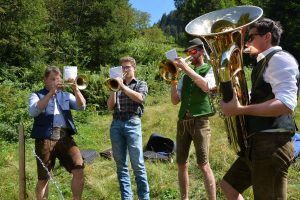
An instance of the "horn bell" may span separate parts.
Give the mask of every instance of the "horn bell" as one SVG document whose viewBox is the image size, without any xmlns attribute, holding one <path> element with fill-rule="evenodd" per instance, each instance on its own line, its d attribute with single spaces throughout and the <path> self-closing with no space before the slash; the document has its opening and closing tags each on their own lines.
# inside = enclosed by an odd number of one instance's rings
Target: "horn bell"
<svg viewBox="0 0 300 200">
<path fill-rule="evenodd" d="M 242 55 L 243 49 L 243 34 L 242 29 L 256 21 L 262 16 L 263 10 L 256 6 L 237 6 L 229 8 L 218 10 L 208 13 L 194 19 L 186 25 L 185 30 L 188 34 L 202 38 L 208 45 L 210 50 L 211 50 L 209 63 L 211 63 L 213 70 L 217 87 L 217 91 L 221 94 L 224 101 L 227 102 L 231 100 L 233 96 L 233 90 L 237 91 L 238 99 L 241 105 L 245 105 L 249 104 L 249 98 L 245 73 L 243 69 L 243 59 Z M 224 116 L 224 120 L 227 131 L 227 134 L 230 146 L 238 153 L 243 153 L 247 144 L 247 137 L 246 122 L 243 114 L 236 116 Z"/>
<path fill-rule="evenodd" d="M 225 33 L 231 32 L 242 28 L 249 25 L 260 18 L 263 14 L 263 10 L 259 7 L 255 6 L 238 6 L 230 8 L 215 11 L 208 13 L 196 18 L 190 22 L 186 25 L 185 30 L 188 34 L 196 36 L 212 36 Z"/>
</svg>

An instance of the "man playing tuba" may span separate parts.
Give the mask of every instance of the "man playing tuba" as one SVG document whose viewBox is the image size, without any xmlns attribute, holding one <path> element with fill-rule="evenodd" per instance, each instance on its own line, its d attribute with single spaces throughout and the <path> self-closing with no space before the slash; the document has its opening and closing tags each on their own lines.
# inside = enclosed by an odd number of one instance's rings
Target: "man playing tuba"
<svg viewBox="0 0 300 200">
<path fill-rule="evenodd" d="M 299 75 L 298 65 L 293 56 L 283 50 L 279 45 L 282 29 L 280 23 L 263 17 L 249 26 L 248 40 L 246 46 L 251 57 L 256 58 L 257 64 L 253 69 L 251 77 L 252 85 L 250 105 L 241 105 L 237 99 L 235 91 L 232 100 L 227 103 L 221 101 L 221 107 L 225 115 L 229 116 L 238 115 L 245 115 L 246 126 L 248 135 L 247 140 L 248 145 L 244 154 L 239 156 L 223 178 L 221 185 L 227 199 L 235 199 L 240 200 L 244 199 L 241 194 L 249 187 L 253 186 L 254 199 L 260 200 L 273 199 L 287 199 L 287 179 L 288 169 L 293 159 L 293 146 L 291 138 L 295 131 L 295 126 L 292 114 L 297 104 L 297 78 Z"/>
<path fill-rule="evenodd" d="M 216 188 L 214 176 L 209 164 L 209 155 L 210 127 L 208 117 L 214 113 L 207 92 L 214 87 L 214 79 L 212 69 L 210 65 L 204 63 L 204 57 L 205 51 L 203 43 L 198 37 L 190 41 L 191 46 L 186 49 L 186 51 L 192 58 L 192 64 L 195 68 L 194 69 L 190 68 L 187 62 L 182 58 L 178 58 L 175 60 L 176 66 L 182 70 L 185 73 L 178 83 L 176 79 L 171 82 L 171 102 L 175 105 L 181 102 L 180 110 L 178 115 L 179 119 L 177 124 L 176 147 L 176 156 L 178 167 L 178 175 L 181 199 L 188 199 L 189 184 L 188 169 L 188 158 L 190 145 L 193 140 L 196 151 L 198 166 L 203 174 L 205 189 L 210 200 L 216 200 Z"/>
</svg>

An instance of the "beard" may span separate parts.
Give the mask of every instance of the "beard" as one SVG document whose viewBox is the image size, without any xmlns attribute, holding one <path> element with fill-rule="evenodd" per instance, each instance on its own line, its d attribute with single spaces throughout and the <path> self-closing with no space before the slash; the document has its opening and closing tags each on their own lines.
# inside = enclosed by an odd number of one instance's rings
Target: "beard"
<svg viewBox="0 0 300 200">
<path fill-rule="evenodd" d="M 192 64 L 195 65 L 199 64 L 200 62 L 199 63 L 199 58 L 197 57 L 195 58 L 194 56 L 193 59 L 191 61 Z"/>
</svg>

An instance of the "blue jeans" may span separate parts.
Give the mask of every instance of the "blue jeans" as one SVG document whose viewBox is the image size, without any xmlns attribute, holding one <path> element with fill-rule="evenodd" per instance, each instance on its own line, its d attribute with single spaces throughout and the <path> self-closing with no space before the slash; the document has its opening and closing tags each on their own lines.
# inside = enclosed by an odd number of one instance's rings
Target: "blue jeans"
<svg viewBox="0 0 300 200">
<path fill-rule="evenodd" d="M 113 157 L 116 163 L 118 179 L 120 187 L 122 200 L 131 200 L 133 199 L 129 172 L 128 167 L 128 160 L 127 151 L 129 154 L 132 168 L 134 173 L 135 179 L 137 186 L 137 191 L 139 200 L 146 200 L 150 199 L 149 194 L 149 188 L 143 154 L 142 141 L 141 122 L 140 118 L 135 117 L 125 121 L 117 120 L 113 119 L 110 129 L 110 137 L 112 145 Z"/>
</svg>

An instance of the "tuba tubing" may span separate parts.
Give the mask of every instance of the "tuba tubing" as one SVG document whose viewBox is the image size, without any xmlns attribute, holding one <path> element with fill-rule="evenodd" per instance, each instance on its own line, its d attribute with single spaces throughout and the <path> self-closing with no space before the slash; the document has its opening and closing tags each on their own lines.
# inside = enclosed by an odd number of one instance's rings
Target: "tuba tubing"
<svg viewBox="0 0 300 200">
<path fill-rule="evenodd" d="M 224 102 L 229 102 L 233 96 L 233 89 L 237 92 L 238 99 L 241 105 L 247 105 L 249 101 L 246 77 L 243 68 L 243 61 L 242 57 L 243 49 L 243 38 L 242 29 L 246 27 L 257 20 L 262 16 L 263 12 L 261 8 L 254 6 L 237 6 L 229 8 L 218 10 L 208 13 L 194 19 L 186 25 L 185 29 L 188 34 L 202 38 L 208 45 L 210 50 L 211 50 L 209 63 L 211 63 L 216 81 L 217 89 L 218 93 L 222 96 Z M 236 116 L 224 116 L 224 120 L 227 132 L 228 140 L 230 145 L 236 153 L 243 153 L 247 145 L 247 133 L 245 119 L 243 115 Z"/>
</svg>

